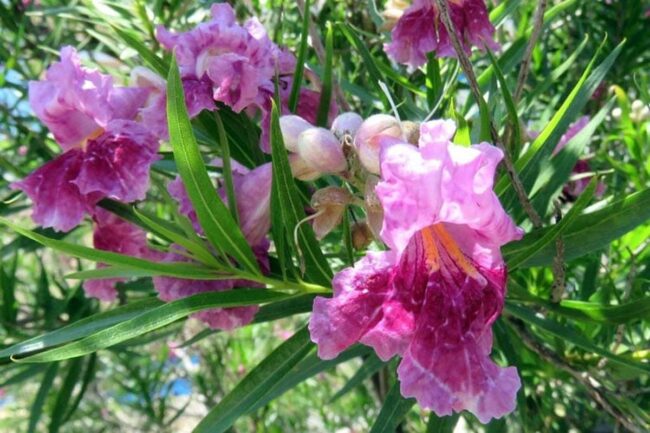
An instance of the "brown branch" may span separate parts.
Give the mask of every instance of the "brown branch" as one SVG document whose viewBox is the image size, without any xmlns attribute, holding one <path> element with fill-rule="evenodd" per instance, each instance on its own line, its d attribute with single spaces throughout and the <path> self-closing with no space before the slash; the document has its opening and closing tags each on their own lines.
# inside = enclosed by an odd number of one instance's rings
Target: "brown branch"
<svg viewBox="0 0 650 433">
<path fill-rule="evenodd" d="M 513 97 L 515 104 L 518 102 L 523 92 L 523 89 L 528 76 L 533 51 L 541 34 L 544 22 L 544 16 L 547 5 L 547 0 L 539 0 L 537 8 L 534 17 L 534 25 L 528 45 L 525 52 L 524 57 L 520 66 L 516 89 Z"/>
<path fill-rule="evenodd" d="M 565 251 L 564 241 L 561 234 L 556 240 L 556 254 L 553 259 L 553 266 L 554 282 L 552 288 L 552 295 L 551 299 L 555 304 L 560 302 L 565 291 L 565 280 L 566 280 L 564 264 L 564 249 Z M 562 218 L 561 208 L 558 202 L 554 203 L 556 215 L 556 225 L 560 222 Z"/>
<path fill-rule="evenodd" d="M 478 105 L 485 104 L 478 82 L 474 73 L 472 65 L 462 45 L 458 34 L 450 15 L 448 0 L 435 0 L 437 5 L 442 19 L 458 57 L 459 62 L 469 82 L 471 91 Z M 494 144 L 502 150 L 504 155 L 503 161 L 507 172 L 515 191 L 522 206 L 535 228 L 542 227 L 542 219 L 529 201 L 525 188 L 519 178 L 514 166 L 511 156 L 499 138 L 498 134 L 491 119 L 490 120 L 490 133 Z"/>
<path fill-rule="evenodd" d="M 509 321 L 526 346 L 537 354 L 545 361 L 565 371 L 578 381 L 585 389 L 598 405 L 611 415 L 614 419 L 628 430 L 634 433 L 643 433 L 643 430 L 633 421 L 629 419 L 622 413 L 608 402 L 602 390 L 596 387 L 592 382 L 599 383 L 587 372 L 581 372 L 576 370 L 563 359 L 554 352 L 550 350 L 539 342 L 526 328 L 524 324 L 519 320 L 509 320 Z"/>
</svg>

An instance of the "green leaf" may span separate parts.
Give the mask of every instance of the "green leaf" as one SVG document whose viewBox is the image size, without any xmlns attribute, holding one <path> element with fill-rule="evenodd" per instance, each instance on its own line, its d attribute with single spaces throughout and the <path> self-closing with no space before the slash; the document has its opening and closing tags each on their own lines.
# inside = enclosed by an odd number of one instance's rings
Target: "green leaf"
<svg viewBox="0 0 650 433">
<path fill-rule="evenodd" d="M 333 25 L 329 22 L 327 23 L 326 44 L 326 55 L 320 97 L 319 107 L 317 115 L 317 125 L 323 127 L 327 127 L 330 109 L 332 95 L 333 77 L 333 58 L 334 54 L 333 49 Z"/>
<path fill-rule="evenodd" d="M 559 237 L 561 237 L 563 232 L 574 222 L 577 217 L 587 205 L 593 196 L 597 185 L 597 179 L 593 179 L 588 186 L 568 212 L 559 222 L 548 229 L 544 230 L 544 234 L 526 248 L 519 251 L 516 255 L 510 256 L 507 262 L 510 271 L 515 269 L 534 255 L 548 246 Z"/>
<path fill-rule="evenodd" d="M 415 403 L 415 399 L 404 399 L 400 393 L 400 385 L 397 381 L 391 388 L 377 417 L 369 433 L 394 433 L 399 425 L 408 413 Z"/>
<path fill-rule="evenodd" d="M 548 161 L 543 162 L 537 179 L 529 195 L 535 208 L 542 214 L 546 214 L 548 210 L 552 208 L 552 200 L 560 194 L 564 186 L 569 180 L 571 174 L 577 162 L 590 141 L 595 131 L 609 113 L 613 105 L 613 99 L 602 108 L 580 132 L 568 142 L 562 151 L 551 157 Z"/>
<path fill-rule="evenodd" d="M 72 359 L 68 364 L 66 375 L 57 393 L 55 402 L 50 413 L 50 423 L 48 429 L 49 433 L 57 433 L 64 422 L 64 418 L 66 411 L 66 407 L 71 401 L 72 393 L 78 381 L 81 374 L 81 369 L 83 358 Z"/>
<path fill-rule="evenodd" d="M 29 416 L 29 421 L 27 433 L 35 433 L 37 426 L 42 414 L 44 404 L 56 377 L 58 369 L 58 363 L 53 363 L 48 367 L 42 380 L 38 391 L 31 408 Z"/>
<path fill-rule="evenodd" d="M 277 348 L 259 364 L 227 395 L 202 420 L 192 433 L 221 433 L 227 431 L 239 417 L 247 413 L 271 388 L 282 380 L 300 360 L 304 358 L 313 348 L 314 344 L 310 341 L 308 329 L 304 327 Z"/>
<path fill-rule="evenodd" d="M 367 48 L 367 44 L 361 40 L 354 28 L 348 24 L 344 23 L 337 23 L 343 34 L 354 48 L 359 52 L 363 60 L 363 64 L 370 75 L 371 83 L 375 89 L 375 91 L 383 103 L 385 109 L 391 110 L 391 105 L 388 99 L 380 85 L 380 83 L 384 81 L 384 77 L 383 75 L 377 66 L 374 58 Z"/>
<path fill-rule="evenodd" d="M 345 384 L 342 388 L 337 391 L 335 395 L 331 397 L 330 402 L 334 402 L 355 388 L 359 386 L 367 379 L 377 372 L 387 364 L 384 362 L 373 353 L 370 353 L 361 366 L 349 380 Z"/>
<path fill-rule="evenodd" d="M 129 303 L 129 304 L 119 307 L 87 317 L 43 335 L 32 338 L 13 345 L 0 351 L 0 359 L 25 354 L 50 348 L 54 346 L 76 340 L 89 335 L 118 323 L 128 320 L 150 310 L 163 305 L 163 302 L 155 298 L 149 298 Z"/>
<path fill-rule="evenodd" d="M 169 65 L 143 44 L 140 37 L 129 30 L 123 29 L 113 25 L 111 26 L 114 31 L 125 43 L 136 51 L 148 66 L 162 77 L 166 76 L 169 70 Z"/>
<path fill-rule="evenodd" d="M 208 268 L 188 263 L 176 263 L 172 262 L 162 263 L 154 262 L 129 256 L 111 252 L 89 248 L 46 237 L 35 232 L 21 227 L 3 218 L 0 218 L 0 224 L 4 224 L 16 232 L 45 246 L 65 253 L 75 257 L 87 259 L 96 262 L 104 263 L 129 270 L 136 274 L 140 271 L 141 274 L 153 275 L 164 275 L 173 277 L 193 279 L 211 279 L 218 278 L 218 274 Z"/>
<path fill-rule="evenodd" d="M 271 134 L 271 141 L 273 164 L 273 188 L 277 201 L 272 209 L 272 213 L 279 213 L 282 217 L 282 226 L 285 231 L 285 238 L 300 258 L 304 260 L 305 278 L 309 281 L 321 284 L 330 287 L 332 274 L 328 263 L 321 250 L 312 228 L 310 224 L 300 224 L 297 230 L 298 236 L 298 245 L 293 245 L 293 234 L 296 227 L 305 217 L 304 208 L 291 172 L 287 155 L 280 129 L 278 111 L 274 102 L 272 110 Z"/>
<path fill-rule="evenodd" d="M 487 51 L 495 71 L 502 95 L 507 109 L 510 125 L 512 129 L 512 145 L 508 150 L 513 157 L 517 155 L 522 144 L 522 136 L 520 126 L 520 122 L 515 103 L 503 73 L 498 63 L 491 50 L 487 47 Z M 503 143 L 508 147 L 511 143 Z"/>
<path fill-rule="evenodd" d="M 565 246 L 564 257 L 568 261 L 603 248 L 612 242 L 650 219 L 650 188 L 632 194 L 599 210 L 576 217 L 572 224 L 567 227 L 563 236 Z M 521 241 L 508 244 L 503 249 L 504 256 L 507 262 L 515 255 L 528 248 L 547 233 L 553 227 L 543 229 L 528 235 Z M 547 245 L 521 263 L 521 267 L 548 266 L 552 264 L 555 253 L 555 245 Z"/>
<path fill-rule="evenodd" d="M 211 308 L 222 308 L 261 304 L 288 298 L 289 295 L 263 289 L 238 289 L 222 292 L 208 292 L 173 301 L 145 312 L 133 318 L 104 329 L 80 340 L 60 347 L 20 359 L 12 358 L 18 362 L 50 362 L 82 356 L 114 345 L 160 328 L 194 313 Z"/>
<path fill-rule="evenodd" d="M 443 417 L 438 417 L 434 412 L 430 412 L 426 433 L 452 433 L 458 421 L 460 416 L 456 413 L 452 415 Z"/>
<path fill-rule="evenodd" d="M 594 343 L 588 338 L 582 335 L 577 331 L 573 329 L 546 318 L 541 317 L 532 310 L 525 307 L 508 303 L 505 308 L 507 313 L 524 321 L 528 325 L 532 325 L 582 349 L 597 354 L 606 358 L 615 363 L 646 374 L 650 372 L 650 365 L 640 363 L 621 356 L 616 355 L 601 347 Z"/>
<path fill-rule="evenodd" d="M 549 158 L 561 137 L 571 122 L 583 108 L 606 75 L 618 56 L 623 46 L 624 42 L 611 52 L 599 66 L 592 70 L 600 51 L 597 52 L 573 90 L 540 134 L 530 146 L 529 150 L 516 161 L 515 168 L 518 173 L 523 184 L 527 190 L 531 189 L 539 172 L 541 163 Z M 516 195 L 508 178 L 504 175 L 496 185 L 495 190 L 500 197 L 505 208 L 512 209 L 516 199 Z"/>
<path fill-rule="evenodd" d="M 290 112 L 295 113 L 298 105 L 300 94 L 300 89 L 302 85 L 302 80 L 304 72 L 304 66 L 307 53 L 309 33 L 310 21 L 311 0 L 305 0 L 304 4 L 301 37 L 297 55 L 296 67 L 293 76 L 293 81 L 288 104 Z"/>
<path fill-rule="evenodd" d="M 300 383 L 311 377 L 323 372 L 334 368 L 338 365 L 360 356 L 370 353 L 371 349 L 365 346 L 357 345 L 342 353 L 334 359 L 328 360 L 322 360 L 316 353 L 312 353 L 300 362 L 279 382 L 257 401 L 249 411 L 251 413 L 265 406 L 269 403 L 295 387 Z"/>
<path fill-rule="evenodd" d="M 193 134 L 185 103 L 184 93 L 177 64 L 174 58 L 169 71 L 167 87 L 167 109 L 170 139 L 178 169 L 189 197 L 196 212 L 200 223 L 210 243 L 219 251 L 223 252 L 232 257 L 247 270 L 255 274 L 259 274 L 259 268 L 255 256 L 228 209 L 221 200 L 209 177 L 195 138 Z"/>
</svg>

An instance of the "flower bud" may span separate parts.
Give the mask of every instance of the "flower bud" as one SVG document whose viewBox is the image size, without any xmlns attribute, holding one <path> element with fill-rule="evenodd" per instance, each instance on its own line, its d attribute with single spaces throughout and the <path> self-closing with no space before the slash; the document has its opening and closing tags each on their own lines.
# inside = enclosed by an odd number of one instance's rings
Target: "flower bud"
<svg viewBox="0 0 650 433">
<path fill-rule="evenodd" d="M 372 241 L 374 237 L 370 228 L 368 224 L 364 221 L 360 221 L 354 223 L 351 228 L 352 247 L 356 250 L 362 250 L 368 247 L 368 246 Z"/>
<path fill-rule="evenodd" d="M 637 99 L 632 102 L 631 107 L 632 111 L 636 112 L 640 112 L 645 106 L 645 105 L 642 101 Z"/>
<path fill-rule="evenodd" d="M 347 205 L 351 203 L 353 199 L 352 195 L 344 188 L 330 186 L 317 191 L 313 195 L 311 201 L 312 206 L 316 212 L 313 222 L 313 228 L 318 240 L 322 239 L 338 225 L 340 224 Z"/>
<path fill-rule="evenodd" d="M 345 135 L 355 136 L 359 128 L 363 122 L 363 118 L 356 113 L 352 112 L 346 112 L 336 117 L 332 124 L 331 130 L 338 139 L 340 139 Z"/>
<path fill-rule="evenodd" d="M 311 124 L 299 116 L 295 115 L 286 115 L 280 117 L 279 121 L 284 143 L 286 149 L 292 152 L 297 152 L 297 147 L 298 139 L 301 133 L 308 129 L 313 128 Z"/>
<path fill-rule="evenodd" d="M 319 172 L 310 167 L 298 154 L 289 154 L 289 162 L 293 177 L 300 180 L 305 181 L 312 181 L 322 176 L 322 173 Z"/>
<path fill-rule="evenodd" d="M 325 173 L 339 173 L 347 169 L 347 162 L 343 153 L 341 144 L 331 131 L 323 128 L 309 128 L 298 137 L 297 152 L 300 156 L 312 169 Z"/>
<path fill-rule="evenodd" d="M 355 137 L 354 144 L 361 164 L 371 173 L 376 174 L 380 174 L 380 162 L 379 158 L 380 150 L 380 141 L 381 137 L 388 136 L 398 138 L 402 138 L 402 132 L 399 122 L 395 117 L 383 114 L 374 115 L 365 120 L 359 128 Z"/>
<path fill-rule="evenodd" d="M 622 109 L 618 107 L 617 107 L 613 109 L 611 113 L 612 117 L 616 120 L 620 120 L 622 116 Z"/>
</svg>

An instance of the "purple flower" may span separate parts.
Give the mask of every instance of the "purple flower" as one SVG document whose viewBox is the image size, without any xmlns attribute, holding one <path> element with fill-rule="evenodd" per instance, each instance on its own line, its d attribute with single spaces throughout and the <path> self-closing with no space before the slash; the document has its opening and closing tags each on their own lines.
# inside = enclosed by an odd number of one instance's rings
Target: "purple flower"
<svg viewBox="0 0 650 433">
<path fill-rule="evenodd" d="M 268 255 L 269 242 L 266 237 L 270 228 L 270 205 L 272 174 L 272 164 L 268 163 L 251 170 L 246 168 L 233 161 L 233 185 L 236 198 L 240 227 L 246 239 L 252 247 L 262 269 L 266 274 L 269 270 Z M 153 284 L 163 300 L 168 301 L 182 298 L 198 293 L 229 290 L 239 287 L 263 287 L 258 284 L 243 280 L 227 280 L 207 281 L 191 280 L 163 277 L 156 277 Z M 230 330 L 250 323 L 258 310 L 257 306 L 220 309 L 211 309 L 194 315 L 214 329 Z M 196 213 L 193 208 L 181 179 L 179 177 L 168 185 L 169 193 L 180 203 L 179 212 L 189 218 L 197 232 L 202 232 Z M 166 256 L 165 261 L 182 261 L 187 259 L 172 251 Z M 225 187 L 221 186 L 218 191 L 223 201 L 227 203 Z M 217 160 L 214 165 L 221 165 L 221 161 Z"/>
<path fill-rule="evenodd" d="M 352 344 L 359 342 L 373 347 L 380 358 L 387 360 L 396 355 L 403 357 L 398 370 L 402 395 L 415 398 L 422 407 L 432 409 L 441 416 L 468 409 L 484 423 L 513 411 L 520 382 L 515 367 L 500 368 L 490 358 L 492 343 L 491 326 L 503 308 L 507 270 L 500 253 L 501 245 L 521 237 L 522 233 L 505 212 L 493 190 L 493 176 L 503 153 L 486 142 L 467 148 L 450 143 L 456 128 L 451 121 L 433 121 L 421 125 L 419 148 L 389 137 L 381 155 L 381 180 L 375 190 L 385 212 L 381 238 L 391 248 L 388 252 L 370 252 L 352 268 L 346 268 L 333 278 L 334 298 L 316 298 L 309 327 L 313 341 L 318 344 L 320 357 L 330 359 Z"/>
<path fill-rule="evenodd" d="M 235 193 L 241 230 L 250 245 L 255 246 L 263 243 L 270 228 L 270 203 L 272 180 L 272 168 L 271 163 L 264 164 L 254 169 L 250 170 L 233 160 L 231 161 L 234 193 Z M 170 182 L 168 186 L 169 193 L 179 204 L 179 212 L 189 218 L 197 232 L 202 232 L 197 216 L 184 186 L 181 178 L 177 177 L 174 181 Z M 227 195 L 225 186 L 221 186 L 218 191 L 223 202 L 227 204 Z M 221 160 L 215 160 L 212 165 L 222 166 Z"/>
<path fill-rule="evenodd" d="M 384 46 L 387 54 L 397 62 L 416 68 L 426 63 L 428 53 L 435 52 L 438 57 L 455 57 L 456 54 L 448 33 L 442 21 L 434 0 L 415 0 L 411 6 L 403 14 L 392 31 L 392 41 Z M 495 30 L 490 22 L 486 6 L 483 0 L 451 0 L 449 4 L 451 17 L 464 49 L 469 53 L 473 45 L 481 48 L 488 47 L 493 50 L 499 49 L 499 45 L 494 41 L 493 37 Z"/>
<path fill-rule="evenodd" d="M 53 64 L 47 71 L 44 80 L 29 82 L 29 101 L 32 108 L 41 121 L 48 127 L 64 151 L 82 147 L 88 139 L 99 135 L 112 119 L 133 119 L 148 96 L 146 89 L 117 87 L 113 86 L 113 78 L 100 72 L 83 67 L 74 48 L 67 46 L 61 49 L 61 61 Z"/>
<path fill-rule="evenodd" d="M 158 253 L 150 249 L 147 244 L 146 233 L 138 227 L 99 207 L 94 210 L 93 218 L 94 222 L 93 244 L 96 249 L 113 252 L 140 258 L 158 259 Z M 94 297 L 104 301 L 114 301 L 117 295 L 115 283 L 127 281 L 123 278 L 112 278 L 108 279 L 88 280 L 83 284 L 87 296 Z M 104 267 L 101 263 L 98 267 Z"/>
<path fill-rule="evenodd" d="M 66 232 L 80 223 L 85 214 L 92 214 L 96 203 L 103 198 L 110 198 L 121 201 L 130 202 L 143 199 L 149 186 L 149 167 L 157 159 L 158 139 L 143 126 L 135 121 L 139 111 L 146 101 L 150 91 L 144 88 L 122 88 L 113 86 L 113 77 L 82 67 L 74 48 L 64 47 L 61 53 L 61 61 L 52 65 L 48 70 L 44 80 L 29 83 L 29 102 L 37 115 L 48 127 L 64 151 L 62 155 L 46 163 L 21 181 L 14 183 L 11 187 L 23 190 L 32 200 L 34 205 L 33 218 L 37 224 Z"/>
<path fill-rule="evenodd" d="M 266 102 L 265 96 L 274 92 L 273 79 L 278 69 L 280 73 L 292 72 L 295 61 L 292 56 L 284 52 L 268 38 L 265 30 L 256 18 L 249 19 L 243 26 L 237 23 L 234 11 L 230 5 L 223 3 L 212 5 L 212 20 L 201 24 L 189 31 L 176 34 L 170 32 L 160 25 L 157 29 L 157 39 L 168 50 L 175 51 L 183 79 L 206 80 L 211 84 L 213 100 L 222 102 L 238 112 L 252 105 L 261 106 Z"/>
<path fill-rule="evenodd" d="M 156 152 L 158 147 L 158 140 L 142 126 L 132 121 L 124 120 L 114 120 L 106 125 L 106 130 L 96 138 L 89 139 L 84 149 L 72 149 L 43 165 L 21 181 L 12 184 L 13 188 L 22 189 L 33 201 L 33 220 L 42 227 L 50 227 L 60 231 L 69 231 L 80 223 L 85 214 L 92 214 L 96 203 L 105 197 L 125 202 L 144 199 L 149 186 L 149 167 L 158 157 Z"/>
</svg>

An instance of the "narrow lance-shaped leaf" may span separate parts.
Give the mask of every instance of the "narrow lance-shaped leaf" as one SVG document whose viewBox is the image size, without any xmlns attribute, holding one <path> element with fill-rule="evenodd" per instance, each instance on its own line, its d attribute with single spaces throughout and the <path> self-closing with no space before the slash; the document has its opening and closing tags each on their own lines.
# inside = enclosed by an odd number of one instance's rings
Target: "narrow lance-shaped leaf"
<svg viewBox="0 0 650 433">
<path fill-rule="evenodd" d="M 260 289 L 238 289 L 222 292 L 211 292 L 198 294 L 174 301 L 145 312 L 129 320 L 104 329 L 78 341 L 28 357 L 15 360 L 21 362 L 49 362 L 67 359 L 85 355 L 114 345 L 166 326 L 175 321 L 197 312 L 212 308 L 222 308 L 261 304 L 286 299 L 289 295 L 268 290 Z"/>
<path fill-rule="evenodd" d="M 290 372 L 292 368 L 312 350 L 314 346 L 310 340 L 308 329 L 304 327 L 277 348 L 259 364 L 227 395 L 203 419 L 193 431 L 193 433 L 221 433 L 227 431 L 239 417 L 247 413 L 273 386 L 279 382 Z"/>
<path fill-rule="evenodd" d="M 170 142 L 173 148 L 175 159 L 183 182 L 201 225 L 208 239 L 215 248 L 233 258 L 248 271 L 259 274 L 259 267 L 251 249 L 229 211 L 220 198 L 208 174 L 192 129 L 185 103 L 184 93 L 177 64 L 174 58 L 170 68 L 167 86 L 167 109 L 169 128 Z"/>
<path fill-rule="evenodd" d="M 370 433 L 393 433 L 408 413 L 415 403 L 415 399 L 406 399 L 401 396 L 400 391 L 400 385 L 397 381 L 392 387 L 388 394 L 371 430 Z"/>
<path fill-rule="evenodd" d="M 299 197 L 297 188 L 293 178 L 281 132 L 277 107 L 274 102 L 272 110 L 271 133 L 271 142 L 273 162 L 273 187 L 277 192 L 277 205 L 280 209 L 273 209 L 273 212 L 281 212 L 283 217 L 283 225 L 288 240 L 288 244 L 292 246 L 300 259 L 304 260 L 305 278 L 310 281 L 330 287 L 332 272 L 326 259 L 321 250 L 311 226 L 303 223 L 297 228 L 298 240 L 298 245 L 293 245 L 293 234 L 296 227 L 306 217 L 302 203 Z"/>
</svg>

